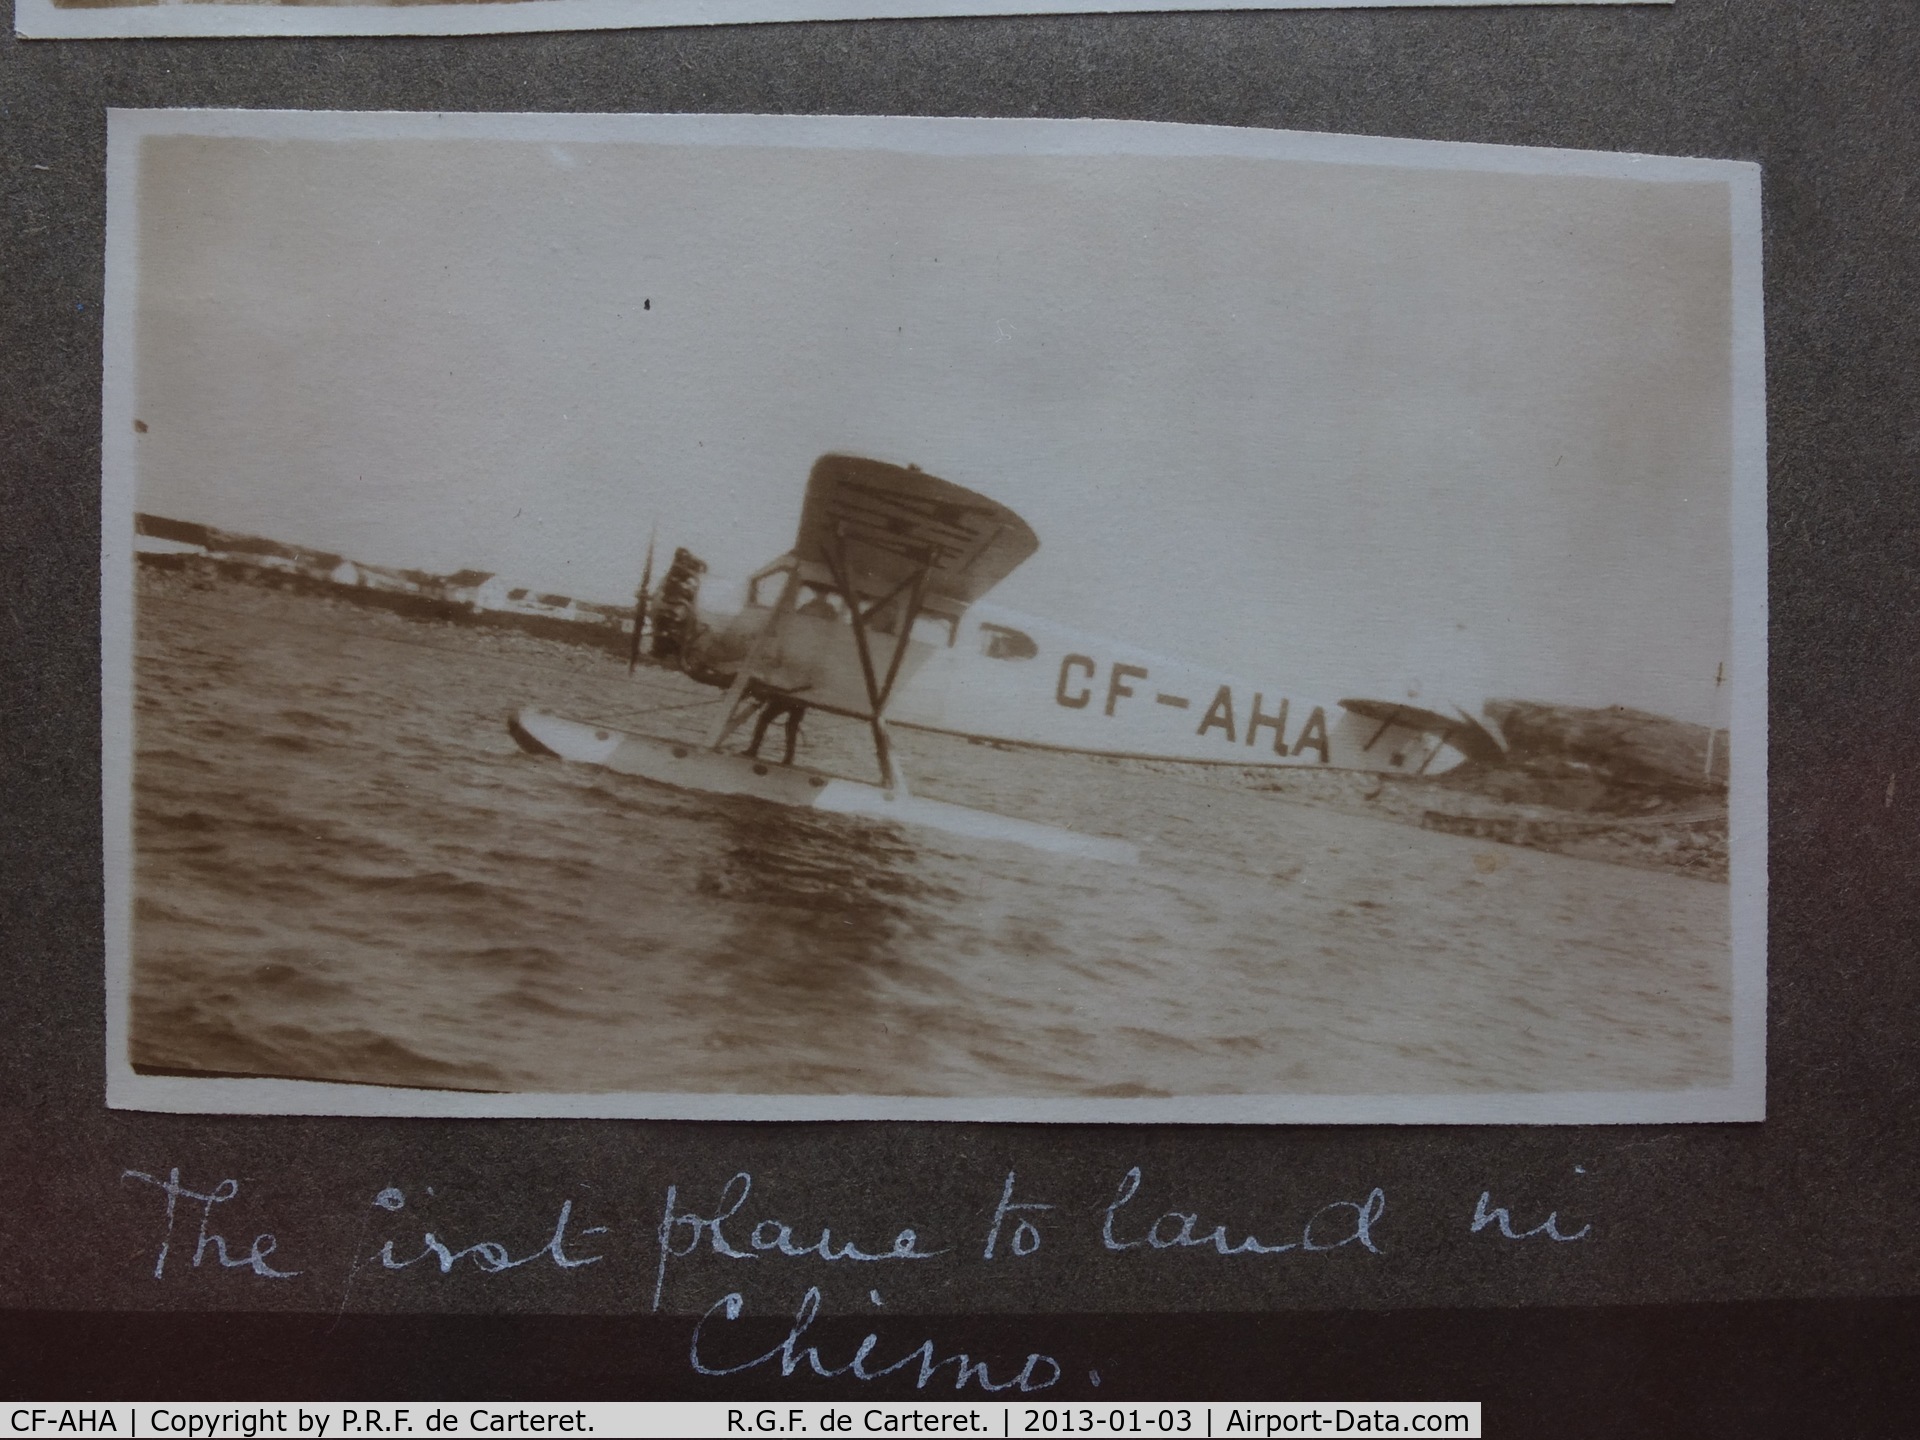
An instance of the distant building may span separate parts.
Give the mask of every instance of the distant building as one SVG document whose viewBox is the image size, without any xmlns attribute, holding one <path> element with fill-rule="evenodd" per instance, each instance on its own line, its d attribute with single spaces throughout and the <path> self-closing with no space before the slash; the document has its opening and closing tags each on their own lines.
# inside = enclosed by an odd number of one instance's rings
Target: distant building
<svg viewBox="0 0 1920 1440">
<path fill-rule="evenodd" d="M 373 565 L 363 562 L 350 562 L 358 577 L 354 583 L 364 588 L 390 593 L 417 595 L 424 594 L 421 573 Z"/>
<path fill-rule="evenodd" d="M 441 597 L 451 603 L 463 605 L 476 612 L 500 608 L 508 587 L 504 581 L 494 574 L 471 569 L 464 569 L 439 579 Z"/>
<path fill-rule="evenodd" d="M 509 614 L 601 627 L 623 632 L 631 630 L 631 614 L 627 607 L 577 599 L 561 593 L 538 592 L 527 586 L 515 586 L 501 576 L 467 569 L 442 579 L 442 594 L 448 601 L 469 607 L 475 613 Z"/>
<path fill-rule="evenodd" d="M 576 621 L 579 617 L 572 597 L 553 593 L 535 593 L 529 586 L 507 588 L 489 608 L 510 613 Z"/>
<path fill-rule="evenodd" d="M 464 569 L 445 575 L 373 564 L 284 542 L 222 530 L 194 523 L 141 514 L 136 516 L 136 552 L 145 555 L 202 555 L 230 564 L 296 576 L 362 592 L 363 602 L 412 613 L 422 608 L 397 601 L 373 601 L 372 595 L 403 596 L 426 603 L 423 613 L 441 613 L 439 605 L 460 606 L 475 614 L 513 614 L 625 633 L 631 632 L 631 613 L 626 606 L 579 600 L 564 594 L 534 591 L 486 570 Z"/>
<path fill-rule="evenodd" d="M 606 626 L 611 629 L 624 633 L 631 633 L 634 614 L 631 607 L 590 601 L 574 601 L 581 620 Z"/>
<path fill-rule="evenodd" d="M 311 580 L 325 580 L 344 562 L 342 557 L 332 553 L 317 551 L 295 546 L 291 547 L 293 568 L 299 573 Z"/>
</svg>

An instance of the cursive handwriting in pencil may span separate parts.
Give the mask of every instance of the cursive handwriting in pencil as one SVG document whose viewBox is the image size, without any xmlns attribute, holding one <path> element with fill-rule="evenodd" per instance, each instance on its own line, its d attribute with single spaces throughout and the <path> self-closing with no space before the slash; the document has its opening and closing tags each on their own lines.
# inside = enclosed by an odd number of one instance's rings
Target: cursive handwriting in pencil
<svg viewBox="0 0 1920 1440">
<path fill-rule="evenodd" d="M 435 1259 L 442 1274 L 450 1274 L 458 1262 L 469 1259 L 484 1273 L 492 1274 L 519 1268 L 545 1257 L 561 1270 L 573 1270 L 600 1263 L 603 1255 L 571 1256 L 566 1251 L 567 1231 L 572 1218 L 573 1202 L 570 1198 L 561 1205 L 553 1232 L 544 1245 L 516 1259 L 502 1242 L 481 1239 L 456 1250 L 437 1237 L 432 1230 L 424 1232 L 421 1252 L 405 1259 L 395 1257 L 394 1240 L 387 1239 L 376 1256 L 387 1270 L 402 1270 L 429 1259 Z M 395 1187 L 388 1187 L 375 1196 L 374 1206 L 395 1214 L 406 1206 L 405 1194 Z M 592 1226 L 578 1232 L 583 1236 L 607 1233 L 604 1226 Z"/>
<path fill-rule="evenodd" d="M 1120 1212 L 1132 1204 L 1142 1184 L 1142 1169 L 1134 1166 L 1123 1176 L 1112 1203 L 1106 1207 L 1101 1235 L 1104 1248 L 1112 1253 L 1145 1247 L 1158 1250 L 1210 1247 L 1221 1255 L 1273 1254 L 1291 1251 L 1324 1252 L 1356 1243 L 1373 1254 L 1383 1253 L 1375 1242 L 1373 1228 L 1387 1209 L 1384 1190 L 1374 1186 L 1363 1201 L 1332 1201 L 1322 1206 L 1306 1220 L 1298 1240 L 1281 1243 L 1264 1243 L 1250 1232 L 1236 1243 L 1230 1243 L 1225 1223 L 1201 1233 L 1198 1213 L 1170 1210 L 1158 1216 L 1143 1234 L 1127 1240 L 1115 1233 Z M 1334 1228 L 1343 1212 L 1347 1220 L 1343 1228 Z"/>
<path fill-rule="evenodd" d="M 973 1361 L 965 1352 L 936 1359 L 936 1344 L 930 1337 L 889 1363 L 871 1367 L 868 1359 L 881 1342 L 876 1332 L 868 1332 L 845 1363 L 837 1366 L 824 1362 L 817 1345 L 800 1343 L 821 1310 L 821 1296 L 817 1286 L 806 1289 L 786 1337 L 760 1355 L 730 1364 L 717 1363 L 701 1349 L 707 1326 L 718 1315 L 730 1322 L 740 1320 L 745 1304 L 741 1294 L 731 1292 L 708 1308 L 694 1328 L 688 1356 L 693 1369 L 704 1376 L 729 1376 L 776 1364 L 782 1377 L 790 1377 L 804 1366 L 816 1376 L 829 1379 L 847 1376 L 865 1383 L 917 1367 L 915 1389 L 925 1389 L 946 1365 L 955 1366 L 954 1389 L 963 1390 L 972 1382 L 989 1393 L 1018 1389 L 1022 1394 L 1047 1389 L 1061 1379 L 1062 1369 L 1054 1358 L 1037 1352 L 1027 1354 L 1020 1369 L 1008 1379 L 993 1380 L 986 1361 Z"/>
<path fill-rule="evenodd" d="M 1516 1231 L 1512 1226 L 1508 1209 L 1496 1206 L 1489 1210 L 1490 1191 L 1483 1191 L 1477 1202 L 1469 1233 L 1477 1234 L 1490 1226 L 1496 1227 L 1500 1235 L 1509 1240 L 1522 1240 L 1543 1234 L 1555 1242 L 1571 1242 L 1586 1239 L 1592 1230 L 1591 1222 L 1572 1234 L 1564 1234 L 1558 1229 L 1558 1211 L 1550 1211 L 1544 1223 L 1524 1231 Z"/>
<path fill-rule="evenodd" d="M 812 1258 L 828 1262 L 872 1263 L 926 1260 L 949 1252 L 920 1250 L 918 1231 L 910 1227 L 899 1230 L 886 1250 L 866 1251 L 850 1240 L 835 1245 L 830 1227 L 822 1226 L 816 1240 L 798 1244 L 791 1226 L 776 1219 L 763 1219 L 754 1224 L 747 1237 L 748 1250 L 741 1250 L 728 1238 L 723 1227 L 744 1207 L 752 1191 L 752 1175 L 740 1171 L 725 1184 L 713 1213 L 705 1215 L 681 1208 L 677 1185 L 668 1185 L 657 1235 L 658 1251 L 652 1309 L 660 1310 L 669 1260 L 693 1255 L 705 1238 L 714 1254 L 734 1260 L 755 1260 L 763 1257 Z"/>
<path fill-rule="evenodd" d="M 269 1232 L 255 1235 L 247 1253 L 237 1258 L 230 1255 L 225 1237 L 210 1229 L 214 1207 L 231 1201 L 239 1194 L 239 1182 L 232 1178 L 223 1179 L 208 1192 L 193 1191 L 182 1184 L 180 1168 L 171 1168 L 165 1181 L 143 1171 L 124 1169 L 121 1180 L 133 1179 L 158 1188 L 165 1194 L 165 1222 L 153 1272 L 155 1280 L 164 1279 L 180 1199 L 201 1205 L 202 1211 L 191 1266 L 201 1267 L 210 1250 L 223 1269 L 247 1269 L 260 1278 L 290 1279 L 302 1272 L 277 1270 L 267 1263 L 267 1257 L 277 1249 L 277 1238 Z"/>
</svg>

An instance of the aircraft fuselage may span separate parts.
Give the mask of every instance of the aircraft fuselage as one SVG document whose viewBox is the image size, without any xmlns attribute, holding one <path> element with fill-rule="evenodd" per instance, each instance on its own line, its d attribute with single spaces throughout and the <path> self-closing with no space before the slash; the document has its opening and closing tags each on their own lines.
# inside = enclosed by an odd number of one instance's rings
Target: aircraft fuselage
<svg viewBox="0 0 1920 1440">
<path fill-rule="evenodd" d="M 1336 700 L 1308 698 L 1282 684 L 1247 681 L 980 603 L 955 623 L 921 617 L 887 713 L 894 723 L 967 737 L 1096 754 L 1249 766 L 1307 766 L 1432 775 L 1452 769 L 1466 756 L 1431 724 L 1433 712 L 1408 705 L 1404 718 L 1383 701 L 1362 716 Z M 754 670 L 772 685 L 825 708 L 854 714 L 863 706 L 856 655 L 847 621 L 796 616 L 782 622 L 779 641 L 763 644 Z M 699 654 L 709 674 L 737 667 L 766 623 L 768 609 L 751 605 L 734 617 L 711 617 Z"/>
</svg>

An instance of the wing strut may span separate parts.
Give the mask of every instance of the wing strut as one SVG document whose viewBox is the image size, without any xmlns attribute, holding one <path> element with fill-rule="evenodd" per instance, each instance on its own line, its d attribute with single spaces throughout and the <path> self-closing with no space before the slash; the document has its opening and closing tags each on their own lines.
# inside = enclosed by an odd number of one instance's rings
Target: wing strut
<svg viewBox="0 0 1920 1440">
<path fill-rule="evenodd" d="M 1388 730 L 1392 728 L 1401 713 L 1401 707 L 1395 706 L 1381 723 L 1379 727 L 1362 747 L 1362 753 L 1371 751 L 1373 747 Z"/>
<path fill-rule="evenodd" d="M 1455 730 L 1450 726 L 1434 740 L 1427 754 L 1415 773 L 1416 777 L 1423 776 L 1443 749 L 1452 741 Z"/>
<path fill-rule="evenodd" d="M 876 708 L 884 707 L 889 701 L 910 642 L 912 626 L 919 614 L 929 574 L 928 569 L 923 567 L 913 578 L 912 587 L 904 617 L 884 682 L 880 690 Z"/>
<path fill-rule="evenodd" d="M 869 703 L 871 731 L 883 785 L 897 795 L 909 794 L 906 778 L 893 753 L 884 714 L 911 638 L 913 621 L 917 616 L 930 569 L 924 562 L 916 573 L 877 604 L 863 610 L 852 583 L 842 535 L 836 534 L 823 556 L 835 584 L 848 606 L 857 650 Z M 905 614 L 899 619 L 884 681 L 878 677 L 866 622 L 910 585 L 911 593 Z"/>
</svg>

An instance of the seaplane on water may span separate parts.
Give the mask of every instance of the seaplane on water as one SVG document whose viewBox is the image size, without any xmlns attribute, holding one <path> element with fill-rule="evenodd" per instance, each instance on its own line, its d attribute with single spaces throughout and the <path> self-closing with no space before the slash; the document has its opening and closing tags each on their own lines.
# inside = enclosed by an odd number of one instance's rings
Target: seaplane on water
<svg viewBox="0 0 1920 1440">
<path fill-rule="evenodd" d="M 891 739 L 889 722 L 977 739 L 1102 755 L 1248 766 L 1319 766 L 1426 776 L 1505 753 L 1492 722 L 1456 707 L 1450 714 L 1410 702 L 1349 698 L 1325 705 L 1121 647 L 977 602 L 1040 548 L 1031 527 L 1003 504 L 914 468 L 846 455 L 826 455 L 812 468 L 794 547 L 750 577 L 745 608 L 702 627 L 695 614 L 700 563 L 681 552 L 654 605 L 654 653 L 701 682 L 727 689 L 726 699 L 704 745 L 629 733 L 524 707 L 508 727 L 521 748 L 692 790 L 731 794 L 1122 862 L 1138 858 L 1130 844 L 914 795 Z M 726 747 L 750 720 L 756 753 L 772 722 L 786 720 L 790 762 L 793 728 L 812 709 L 865 723 L 878 767 L 877 785 L 731 751 Z M 648 617 L 650 573 L 635 616 L 635 655 Z"/>
</svg>

